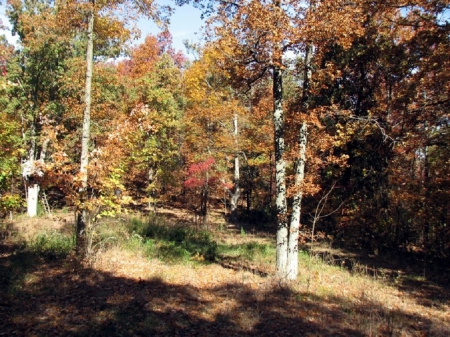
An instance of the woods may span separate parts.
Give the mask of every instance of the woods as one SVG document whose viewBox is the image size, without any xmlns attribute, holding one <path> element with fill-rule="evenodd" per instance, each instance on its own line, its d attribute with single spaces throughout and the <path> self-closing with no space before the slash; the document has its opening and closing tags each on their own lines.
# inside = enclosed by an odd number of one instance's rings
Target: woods
<svg viewBox="0 0 450 337">
<path fill-rule="evenodd" d="M 1 28 L 17 36 L 15 43 L 0 35 L 0 308 L 0 331 L 6 335 L 123 336 L 225 335 L 330 336 L 446 336 L 450 334 L 449 268 L 450 250 L 449 206 L 450 2 L 439 0 L 389 1 L 349 0 L 182 0 L 168 1 L 40 0 L 7 0 Z M 171 30 L 172 14 L 190 5 L 200 10 L 204 24 L 199 42 L 185 40 L 186 54 L 175 47 Z M 140 36 L 143 19 L 159 28 L 157 33 Z"/>
<path fill-rule="evenodd" d="M 7 16 L 20 40 L 15 47 L 2 37 L 0 61 L 1 148 L 0 205 L 4 217 L 23 213 L 26 201 L 30 218 L 37 215 L 44 194 L 52 208 L 72 207 L 78 213 L 77 242 L 80 256 L 89 251 L 86 235 L 95 231 L 95 222 L 106 216 L 116 216 L 135 207 L 150 210 L 175 203 L 191 211 L 202 225 L 209 226 L 208 210 L 223 207 L 229 223 L 267 224 L 276 239 L 278 277 L 294 280 L 298 275 L 299 236 L 326 237 L 332 245 L 373 253 L 414 252 L 431 259 L 448 259 L 450 252 L 448 173 L 449 42 L 448 3 L 444 1 L 308 1 L 179 1 L 176 5 L 193 5 L 203 9 L 206 19 L 206 42 L 198 47 L 195 61 L 174 50 L 166 24 L 171 10 L 150 1 L 11 1 L 7 5 Z M 140 45 L 130 45 L 136 18 L 142 15 L 161 25 L 161 34 L 147 36 Z"/>
</svg>

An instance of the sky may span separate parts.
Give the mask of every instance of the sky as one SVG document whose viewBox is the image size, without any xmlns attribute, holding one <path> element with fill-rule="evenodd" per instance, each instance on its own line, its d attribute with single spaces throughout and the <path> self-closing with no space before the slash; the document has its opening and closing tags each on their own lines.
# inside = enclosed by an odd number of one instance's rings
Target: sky
<svg viewBox="0 0 450 337">
<path fill-rule="evenodd" d="M 0 0 L 0 20 L 2 24 L 7 26 L 10 27 L 9 21 L 8 20 L 5 15 L 5 11 L 6 7 L 5 2 L 6 4 L 6 0 Z M 0 35 L 5 35 L 8 41 L 13 44 L 16 44 L 17 40 L 17 36 L 15 37 L 12 36 L 10 31 L 8 30 L 4 30 L 0 29 Z"/>
<path fill-rule="evenodd" d="M 181 7 L 174 5 L 174 1 L 168 0 L 157 0 L 157 2 L 163 5 L 169 5 L 174 8 L 174 12 L 170 20 L 170 27 L 169 29 L 173 37 L 173 46 L 175 50 L 180 50 L 186 53 L 186 50 L 183 43 L 184 39 L 190 42 L 200 42 L 202 34 L 201 29 L 203 22 L 200 17 L 202 12 L 188 4 Z M 140 39 L 137 43 L 142 42 L 147 34 L 157 34 L 159 30 L 156 24 L 149 20 L 142 19 L 138 22 L 138 26 L 142 33 Z M 0 0 L 0 19 L 4 25 L 10 27 L 8 20 L 5 16 L 6 0 Z M 17 37 L 12 36 L 9 30 L 0 30 L 0 35 L 4 34 L 10 43 L 15 44 L 17 41 Z"/>
<path fill-rule="evenodd" d="M 201 11 L 190 5 L 178 6 L 174 6 L 174 1 L 166 0 L 157 0 L 158 3 L 171 6 L 175 10 L 170 19 L 170 27 L 169 29 L 173 38 L 173 46 L 175 50 L 179 50 L 186 52 L 183 42 L 184 40 L 188 40 L 190 42 L 200 42 L 202 34 L 201 28 L 204 23 L 201 19 Z M 153 34 L 157 34 L 158 28 L 156 24 L 148 20 L 141 19 L 138 24 L 138 26 L 142 33 L 140 41 L 143 41 L 146 35 L 150 33 Z"/>
</svg>

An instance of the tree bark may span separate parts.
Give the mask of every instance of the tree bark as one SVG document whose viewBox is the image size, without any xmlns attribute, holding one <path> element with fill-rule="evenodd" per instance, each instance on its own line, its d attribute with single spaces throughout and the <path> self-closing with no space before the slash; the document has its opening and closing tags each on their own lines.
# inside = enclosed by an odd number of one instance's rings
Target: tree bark
<svg viewBox="0 0 450 337">
<path fill-rule="evenodd" d="M 303 196 L 302 185 L 304 181 L 305 173 L 306 154 L 307 136 L 307 123 L 303 121 L 300 128 L 299 143 L 299 160 L 298 158 L 295 180 L 295 186 L 297 190 L 294 195 L 292 209 L 289 232 L 287 272 L 288 270 L 287 279 L 293 280 L 297 278 L 298 274 L 298 242 L 300 223 L 302 198 Z"/>
<path fill-rule="evenodd" d="M 77 212 L 76 248 L 76 252 L 78 256 L 87 253 L 86 248 L 87 243 L 86 236 L 87 219 L 88 215 L 85 203 L 87 199 L 88 175 L 89 152 L 90 132 L 91 93 L 93 69 L 93 50 L 94 30 L 95 8 L 95 0 L 91 0 L 90 3 L 92 7 L 89 12 L 88 21 L 88 37 L 86 57 L 86 72 L 85 95 L 85 105 L 83 119 L 81 145 L 80 173 L 81 179 L 81 185 L 79 193 L 80 199 L 80 203 Z"/>
<path fill-rule="evenodd" d="M 35 217 L 37 214 L 38 197 L 40 188 L 39 184 L 35 183 L 28 185 L 27 192 L 27 213 L 29 217 Z"/>
<path fill-rule="evenodd" d="M 237 206 L 239 199 L 241 195 L 241 192 L 239 184 L 240 176 L 240 168 L 238 148 L 238 117 L 235 113 L 233 120 L 233 125 L 234 129 L 233 133 L 235 141 L 236 151 L 234 161 L 234 191 L 229 190 L 230 196 L 231 222 L 233 223 L 237 221 Z"/>
<path fill-rule="evenodd" d="M 305 177 L 306 152 L 307 140 L 307 122 L 303 121 L 300 125 L 298 145 L 299 145 L 299 156 L 296 169 L 294 185 L 296 189 L 296 191 L 293 197 L 292 212 L 290 222 L 288 252 L 288 273 L 287 278 L 293 280 L 297 278 L 298 274 L 298 238 L 300 225 L 301 211 L 301 206 L 303 194 L 303 189 L 302 185 Z M 303 78 L 302 108 L 306 114 L 309 108 L 310 90 L 310 83 L 312 75 L 311 70 L 311 65 L 313 50 L 312 46 L 308 45 L 306 49 L 305 58 L 305 62 Z"/>
<path fill-rule="evenodd" d="M 32 123 L 30 127 L 30 148 L 28 154 L 28 159 L 22 165 L 22 174 L 25 180 L 26 188 L 27 215 L 30 217 L 34 217 L 37 216 L 38 197 L 40 188 L 37 182 L 32 182 L 33 177 L 36 173 L 35 165 L 36 153 L 36 121 L 34 117 Z M 35 105 L 33 102 L 33 112 Z M 26 138 L 24 134 L 24 141 L 26 141 Z"/>
<path fill-rule="evenodd" d="M 275 160 L 276 202 L 277 226 L 276 271 L 278 276 L 283 278 L 287 277 L 288 228 L 287 215 L 286 188 L 285 176 L 286 172 L 286 165 L 284 157 L 285 144 L 284 135 L 285 120 L 282 102 L 283 91 L 282 72 L 281 67 L 277 65 L 273 67 L 273 90 L 274 110 L 273 114 L 274 122 Z"/>
</svg>

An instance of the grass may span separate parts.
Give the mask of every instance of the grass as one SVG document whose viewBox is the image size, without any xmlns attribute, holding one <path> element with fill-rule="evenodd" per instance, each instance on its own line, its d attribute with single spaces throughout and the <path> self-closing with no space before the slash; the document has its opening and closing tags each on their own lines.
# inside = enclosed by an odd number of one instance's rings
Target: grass
<svg viewBox="0 0 450 337">
<path fill-rule="evenodd" d="M 253 242 L 246 242 L 248 243 L 236 244 L 221 244 L 218 250 L 218 254 L 223 257 L 227 257 L 226 256 L 249 261 L 262 260 L 268 259 L 272 260 L 276 253 L 274 245 L 267 244 L 263 243 Z"/>
<path fill-rule="evenodd" d="M 4 300 L 0 310 L 0 326 L 6 334 L 48 335 L 57 332 L 61 335 L 76 336 L 99 334 L 115 336 L 134 335 L 235 335 L 250 336 L 266 335 L 270 331 L 276 331 L 277 335 L 346 336 L 450 336 L 450 304 L 447 288 L 433 283 L 421 276 L 402 272 L 396 279 L 381 277 L 381 273 L 367 273 L 367 268 L 355 262 L 349 271 L 342 259 L 324 254 L 299 251 L 299 277 L 297 281 L 288 283 L 274 277 L 275 253 L 274 239 L 255 233 L 242 233 L 221 228 L 209 231 L 201 230 L 180 221 L 170 221 L 161 216 L 108 219 L 96 227 L 94 242 L 97 248 L 95 260 L 83 269 L 74 269 L 70 263 L 73 240 L 70 223 L 42 218 L 38 221 L 15 224 L 14 237 L 7 236 L 1 245 L 10 247 L 0 257 L 0 294 Z"/>
<path fill-rule="evenodd" d="M 42 256 L 48 259 L 60 259 L 65 257 L 69 255 L 73 250 L 75 246 L 75 240 L 74 235 L 70 236 L 60 233 L 56 231 L 52 231 L 48 232 L 43 232 L 39 234 L 33 238 L 25 244 L 25 249 L 30 252 L 38 256 Z"/>
<path fill-rule="evenodd" d="M 144 254 L 150 258 L 158 258 L 165 262 L 175 263 L 179 262 L 186 263 L 190 261 L 201 261 L 209 263 L 232 259 L 240 263 L 255 262 L 262 264 L 272 263 L 275 259 L 275 248 L 273 243 L 263 243 L 255 241 L 247 241 L 252 239 L 241 229 L 240 235 L 241 243 L 223 243 L 219 244 L 212 238 L 216 233 L 210 231 L 202 230 L 182 224 L 173 224 L 169 223 L 162 218 L 152 215 L 146 220 L 135 218 L 131 218 L 129 229 L 131 234 L 130 238 L 123 245 L 129 249 L 145 250 Z M 224 232 L 219 226 L 218 231 Z"/>
<path fill-rule="evenodd" d="M 145 255 L 150 258 L 158 258 L 165 262 L 174 263 L 180 262 L 187 263 L 194 260 L 199 261 L 207 261 L 212 262 L 216 260 L 217 256 L 217 243 L 213 240 L 210 232 L 206 231 L 200 231 L 185 225 L 177 225 L 169 224 L 159 217 L 152 216 L 146 220 L 136 218 L 132 218 L 130 222 L 129 230 L 131 234 L 130 239 L 123 245 L 129 249 L 136 249 L 143 250 Z"/>
</svg>

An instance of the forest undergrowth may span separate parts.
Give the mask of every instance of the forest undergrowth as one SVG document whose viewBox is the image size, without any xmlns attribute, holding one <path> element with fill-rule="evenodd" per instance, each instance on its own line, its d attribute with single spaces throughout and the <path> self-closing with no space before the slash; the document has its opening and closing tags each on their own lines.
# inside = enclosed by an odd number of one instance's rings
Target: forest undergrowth
<svg viewBox="0 0 450 337">
<path fill-rule="evenodd" d="M 212 213 L 208 228 L 193 224 L 187 213 L 176 209 L 164 209 L 157 215 L 132 215 L 101 221 L 93 233 L 93 253 L 86 262 L 80 263 L 74 258 L 73 214 L 61 212 L 52 217 L 20 218 L 1 224 L 0 259 L 0 332 L 7 336 L 271 336 L 450 336 L 450 305 L 449 284 L 418 272 L 421 268 L 385 263 L 380 256 L 370 265 L 362 257 L 321 244 L 311 249 L 311 245 L 303 247 L 299 260 L 300 277 L 294 282 L 287 282 L 274 277 L 275 255 L 275 237 L 248 225 L 238 228 L 228 225 L 219 212 Z"/>
</svg>

